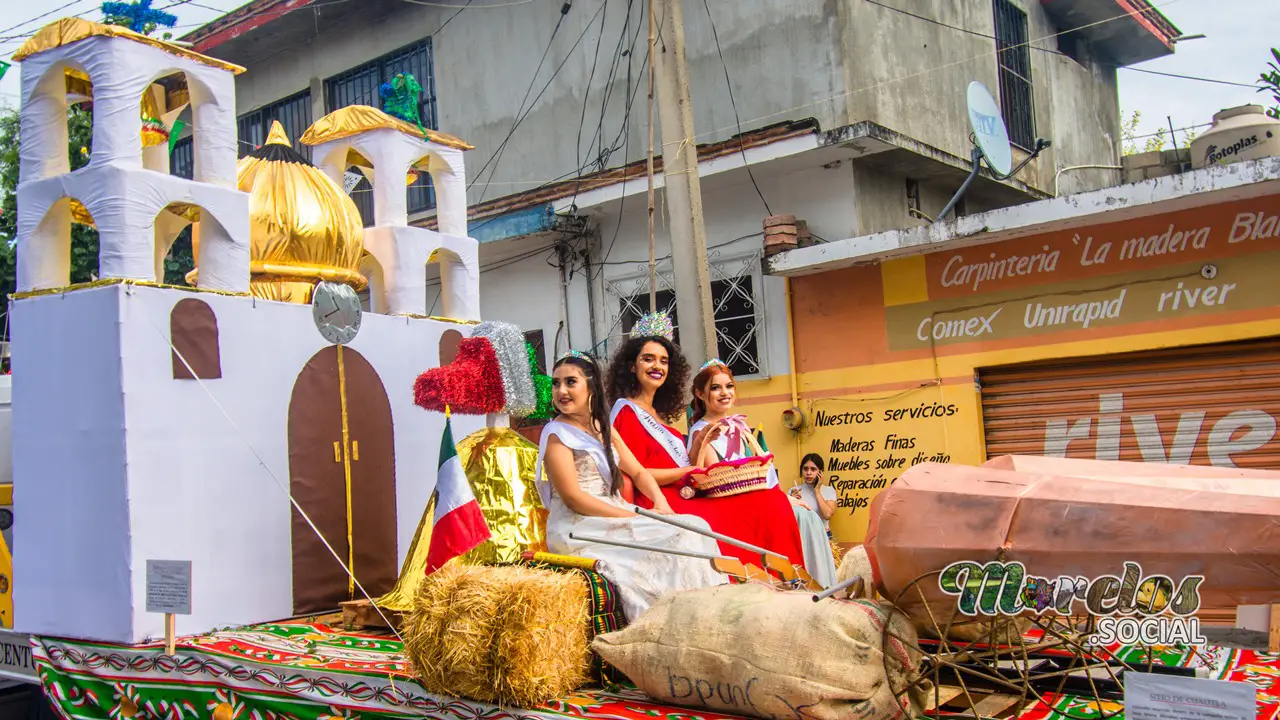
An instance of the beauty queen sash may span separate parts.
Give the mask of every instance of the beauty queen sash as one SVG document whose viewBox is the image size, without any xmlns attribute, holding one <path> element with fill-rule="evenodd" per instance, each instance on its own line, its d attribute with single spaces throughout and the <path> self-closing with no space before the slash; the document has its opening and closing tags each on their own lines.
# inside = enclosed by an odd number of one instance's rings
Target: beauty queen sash
<svg viewBox="0 0 1280 720">
<path fill-rule="evenodd" d="M 677 467 L 686 468 L 691 465 L 687 450 L 682 442 L 655 418 L 632 401 L 624 398 L 616 401 L 612 407 L 610 417 L 611 424 L 615 422 L 617 417 L 623 408 L 630 407 L 633 411 L 646 431 L 668 454 L 676 462 Z"/>
<path fill-rule="evenodd" d="M 609 480 L 609 468 L 603 445 L 595 438 L 578 428 L 559 421 L 551 421 L 542 429 L 535 471 L 535 485 L 544 507 L 549 507 L 551 492 L 550 481 L 544 477 L 543 463 L 549 438 L 554 435 L 567 447 L 573 450 L 585 452 L 593 459 L 601 476 Z"/>
</svg>

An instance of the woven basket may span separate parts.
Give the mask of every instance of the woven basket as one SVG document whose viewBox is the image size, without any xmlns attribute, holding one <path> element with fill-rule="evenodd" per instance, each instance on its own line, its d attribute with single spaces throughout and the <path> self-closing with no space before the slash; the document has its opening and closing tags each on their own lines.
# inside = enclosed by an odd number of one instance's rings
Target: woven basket
<svg viewBox="0 0 1280 720">
<path fill-rule="evenodd" d="M 680 490 L 682 497 L 688 499 L 696 496 L 713 498 L 726 497 L 764 489 L 768 486 L 769 477 L 773 467 L 773 455 L 764 452 L 751 434 L 747 433 L 742 437 L 752 452 L 752 457 L 716 463 L 698 472 L 689 473 L 684 479 L 685 484 Z"/>
</svg>

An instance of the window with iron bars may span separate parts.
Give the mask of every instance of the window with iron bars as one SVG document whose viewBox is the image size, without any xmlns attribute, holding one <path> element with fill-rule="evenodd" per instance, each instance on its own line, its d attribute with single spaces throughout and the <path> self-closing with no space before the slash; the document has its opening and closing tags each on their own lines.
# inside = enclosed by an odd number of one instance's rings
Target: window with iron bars
<svg viewBox="0 0 1280 720">
<path fill-rule="evenodd" d="M 758 303 L 754 293 L 755 279 L 751 273 L 733 274 L 723 266 L 712 264 L 711 291 L 719 357 L 727 364 L 735 376 L 762 375 L 759 331 L 757 313 Z M 646 290 L 619 299 L 619 325 L 624 337 L 639 319 L 650 311 L 649 294 Z M 674 290 L 666 288 L 657 290 L 655 297 L 658 309 L 667 311 L 673 322 L 675 341 L 679 345 L 680 330 Z M 707 359 L 701 358 L 686 358 L 695 369 Z M 614 285 L 610 290 L 616 294 L 618 288 Z M 609 352 L 617 347 L 616 340 Z M 642 282 L 648 284 L 646 275 Z"/>
<path fill-rule="evenodd" d="M 999 70 L 999 83 L 1001 111 L 1011 143 L 1029 152 L 1036 145 L 1028 23 L 1027 14 L 1010 0 L 993 0 L 996 45 Z"/>
<path fill-rule="evenodd" d="M 192 135 L 175 141 L 170 158 L 170 174 L 190 180 L 194 178 L 194 163 L 193 140 Z"/>
<path fill-rule="evenodd" d="M 310 161 L 311 155 L 310 147 L 302 144 L 299 140 L 312 123 L 311 90 L 305 91 L 260 108 L 240 116 L 237 121 L 238 147 L 238 156 L 243 157 L 266 142 L 273 122 L 280 122 L 294 149 Z"/>
<path fill-rule="evenodd" d="M 380 85 L 391 81 L 400 72 L 412 74 L 423 88 L 419 109 L 423 126 L 432 129 L 437 127 L 436 106 L 431 39 L 425 39 L 329 78 L 325 81 L 327 113 L 351 105 L 365 105 L 381 107 Z M 408 211 L 412 213 L 427 210 L 435 206 L 434 192 L 427 172 L 421 172 L 418 178 L 408 189 Z M 367 227 L 375 223 L 371 186 L 367 178 L 362 178 L 353 190 L 351 195 Z"/>
</svg>

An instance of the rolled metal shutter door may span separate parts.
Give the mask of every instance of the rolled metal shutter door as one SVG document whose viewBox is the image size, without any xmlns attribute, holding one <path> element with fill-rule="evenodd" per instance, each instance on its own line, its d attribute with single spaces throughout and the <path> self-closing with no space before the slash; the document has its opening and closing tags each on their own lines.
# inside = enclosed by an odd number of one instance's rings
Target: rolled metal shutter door
<svg viewBox="0 0 1280 720">
<path fill-rule="evenodd" d="M 979 371 L 987 457 L 1010 454 L 1205 465 L 1280 470 L 1280 338 L 1273 338 L 987 368 Z"/>
</svg>

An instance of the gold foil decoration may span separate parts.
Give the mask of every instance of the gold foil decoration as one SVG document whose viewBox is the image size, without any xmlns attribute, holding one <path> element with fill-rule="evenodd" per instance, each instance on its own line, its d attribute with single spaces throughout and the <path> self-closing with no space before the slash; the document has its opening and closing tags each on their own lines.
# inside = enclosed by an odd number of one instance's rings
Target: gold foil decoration
<svg viewBox="0 0 1280 720">
<path fill-rule="evenodd" d="M 467 564 L 514 564 L 522 561 L 522 554 L 527 551 L 545 551 L 545 513 L 534 484 L 538 447 L 510 428 L 489 428 L 472 433 L 456 444 L 458 457 L 491 532 L 491 538 L 456 561 Z M 410 610 L 419 584 L 424 577 L 434 520 L 434 493 L 416 531 L 395 588 L 375 602 L 382 609 L 403 612 Z"/>
<path fill-rule="evenodd" d="M 237 169 L 238 188 L 250 195 L 251 249 L 251 289 L 255 297 L 299 303 L 310 302 L 310 287 L 322 280 L 344 282 L 359 290 L 368 284 L 357 269 L 363 252 L 363 223 L 352 200 L 338 185 L 294 151 L 279 122 L 274 122 L 266 144 L 241 160 Z M 193 236 L 193 251 L 198 259 L 198 240 Z M 187 277 L 191 283 L 199 276 L 197 271 Z"/>
<path fill-rule="evenodd" d="M 490 428 L 474 432 L 457 444 L 458 457 L 491 531 L 491 538 L 462 557 L 461 562 L 472 564 L 506 564 L 520 562 L 522 553 L 528 550 L 545 550 L 545 514 L 534 483 L 538 447 L 511 428 Z"/>
<path fill-rule="evenodd" d="M 9 297 L 15 300 L 51 295 L 67 294 L 73 292 L 117 285 L 126 285 L 179 290 L 196 293 L 205 293 L 236 297 L 248 297 L 250 293 L 223 290 L 174 285 L 164 283 L 123 278 L 106 278 L 62 287 L 48 288 L 13 293 Z"/>
<path fill-rule="evenodd" d="M 25 42 L 13 56 L 14 62 L 20 62 L 31 56 L 92 37 L 98 36 L 123 38 L 154 47 L 173 55 L 189 59 L 236 74 L 246 72 L 243 67 L 201 54 L 159 39 L 140 34 L 122 26 L 106 25 L 75 17 L 67 17 L 48 24 Z"/>
<path fill-rule="evenodd" d="M 375 600 L 375 605 L 385 610 L 404 613 L 408 612 L 412 609 L 419 585 L 426 576 L 425 572 L 433 529 L 436 496 L 434 492 L 429 500 L 401 569 L 396 585 L 385 595 Z"/>
<path fill-rule="evenodd" d="M 394 117 L 376 108 L 363 105 L 352 105 L 337 110 L 316 121 L 300 138 L 301 143 L 311 146 L 345 138 L 373 130 L 386 129 L 395 130 L 414 137 L 426 139 L 441 145 L 462 150 L 471 150 L 475 147 L 455 136 L 429 129 L 420 129 L 414 125 Z"/>
</svg>

